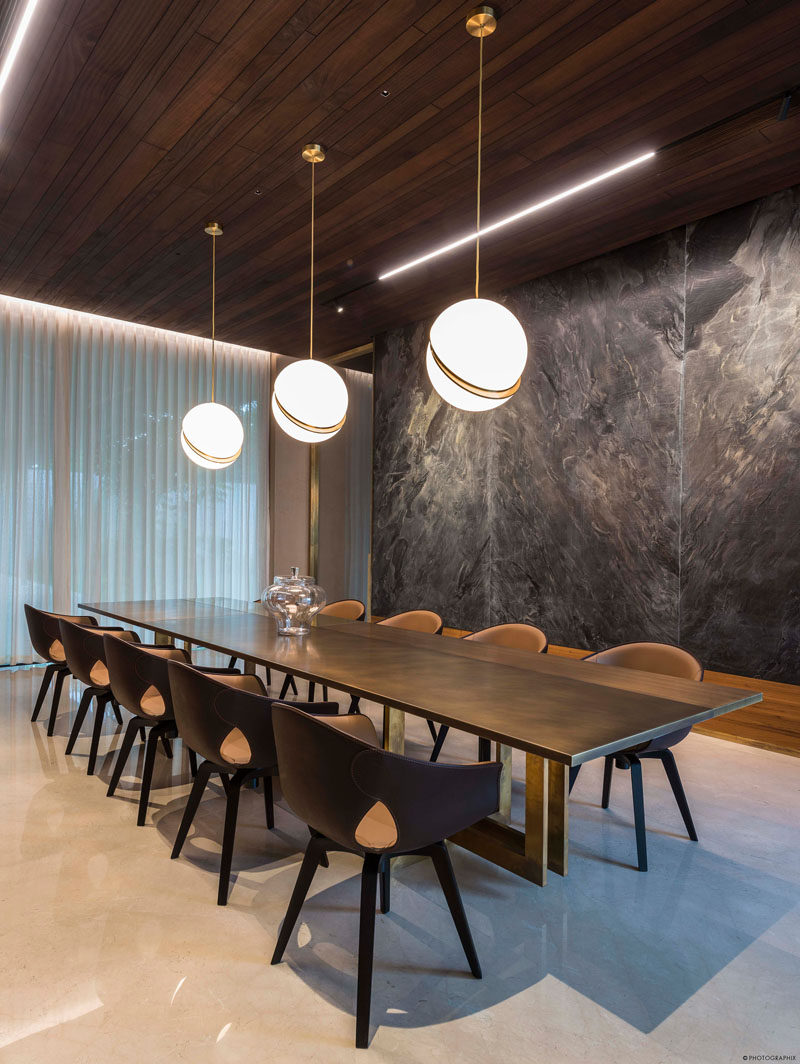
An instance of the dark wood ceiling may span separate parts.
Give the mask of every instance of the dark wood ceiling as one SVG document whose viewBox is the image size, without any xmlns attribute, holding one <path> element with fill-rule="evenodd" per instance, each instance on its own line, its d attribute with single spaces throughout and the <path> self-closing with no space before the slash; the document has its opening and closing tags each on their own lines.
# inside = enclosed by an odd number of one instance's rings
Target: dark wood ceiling
<svg viewBox="0 0 800 1064">
<path fill-rule="evenodd" d="M 218 334 L 226 340 L 301 355 L 307 345 L 309 166 L 300 159 L 301 144 L 316 139 L 328 147 L 328 159 L 318 170 L 318 302 L 315 334 L 319 352 L 330 354 L 359 345 L 384 328 L 436 313 L 454 298 L 471 295 L 472 250 L 459 251 L 387 282 L 375 282 L 379 272 L 470 230 L 474 215 L 477 42 L 463 30 L 470 4 L 441 0 L 51 0 L 40 4 L 0 106 L 0 292 L 191 332 L 208 333 L 210 296 L 208 219 L 220 219 L 226 230 L 218 245 Z M 661 148 L 800 83 L 800 0 L 505 0 L 497 33 L 486 42 L 484 208 L 485 223 L 650 148 Z M 499 289 L 800 181 L 800 95 L 786 120 L 778 123 L 774 102 L 663 152 L 650 164 L 486 239 L 482 249 L 482 293 Z"/>
</svg>

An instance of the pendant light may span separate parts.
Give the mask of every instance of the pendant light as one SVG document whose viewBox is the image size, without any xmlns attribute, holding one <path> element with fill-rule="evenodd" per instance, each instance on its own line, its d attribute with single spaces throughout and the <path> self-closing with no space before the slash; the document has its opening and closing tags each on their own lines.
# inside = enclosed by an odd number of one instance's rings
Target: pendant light
<svg viewBox="0 0 800 1064">
<path fill-rule="evenodd" d="M 306 144 L 302 151 L 302 158 L 311 165 L 311 267 L 310 302 L 309 358 L 290 363 L 277 375 L 272 398 L 272 411 L 277 423 L 284 432 L 301 442 L 318 443 L 329 439 L 341 429 L 345 422 L 348 403 L 348 393 L 343 379 L 329 364 L 313 360 L 314 282 L 314 242 L 315 166 L 325 160 L 325 151 L 320 144 Z"/>
<path fill-rule="evenodd" d="M 479 38 L 479 83 L 478 106 L 476 254 L 475 275 L 475 297 L 454 303 L 438 316 L 431 327 L 426 359 L 427 372 L 434 388 L 447 403 L 464 410 L 481 411 L 498 407 L 518 390 L 527 358 L 527 342 L 524 330 L 515 316 L 502 304 L 479 297 L 480 216 L 482 120 L 483 39 L 495 31 L 497 20 L 492 7 L 481 6 L 467 18 L 466 29 L 471 35 Z"/>
<path fill-rule="evenodd" d="M 231 465 L 241 454 L 244 435 L 241 421 L 233 410 L 215 402 L 215 378 L 216 364 L 215 341 L 215 277 L 216 239 L 223 231 L 219 223 L 211 222 L 203 230 L 212 237 L 212 318 L 211 401 L 194 406 L 185 416 L 182 423 L 181 443 L 185 455 L 197 465 L 207 469 L 220 469 Z"/>
</svg>

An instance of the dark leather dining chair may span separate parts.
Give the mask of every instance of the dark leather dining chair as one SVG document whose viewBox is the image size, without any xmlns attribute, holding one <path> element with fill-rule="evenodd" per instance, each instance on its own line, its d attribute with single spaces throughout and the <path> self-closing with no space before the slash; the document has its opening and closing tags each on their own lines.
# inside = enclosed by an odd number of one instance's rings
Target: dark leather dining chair
<svg viewBox="0 0 800 1064">
<path fill-rule="evenodd" d="M 352 621 L 358 621 L 363 620 L 366 611 L 364 603 L 355 599 L 343 599 L 329 603 L 319 611 L 319 615 L 327 616 Z M 297 692 L 294 677 L 288 674 L 285 679 L 279 695 L 280 699 L 284 699 L 291 685 L 296 696 Z M 316 686 L 314 681 L 309 681 L 308 690 L 308 700 L 313 702 Z M 327 686 L 323 685 L 323 700 L 328 700 L 328 691 Z"/>
<path fill-rule="evenodd" d="M 238 661 L 238 655 L 234 655 L 229 658 L 228 669 L 232 670 L 236 668 Z M 269 667 L 266 667 L 266 680 L 267 686 L 271 685 L 271 671 Z M 262 600 L 259 596 L 256 600 L 252 600 L 254 604 L 260 604 Z M 296 687 L 293 683 L 293 689 L 295 696 L 297 693 Z"/>
<path fill-rule="evenodd" d="M 31 719 L 32 723 L 37 720 L 51 682 L 55 676 L 51 708 L 47 730 L 48 737 L 53 735 L 63 683 L 71 674 L 67 663 L 59 627 L 59 620 L 66 620 L 78 625 L 97 627 L 97 620 L 92 616 L 59 614 L 41 610 L 26 603 L 24 607 L 31 642 L 36 653 L 48 663 L 39 690 Z"/>
<path fill-rule="evenodd" d="M 691 730 L 689 726 L 666 735 L 605 757 L 602 799 L 602 808 L 609 808 L 613 767 L 630 771 L 639 871 L 647 871 L 646 831 L 641 759 L 659 759 L 664 768 L 690 839 L 696 842 L 698 838 L 673 753 L 672 748 L 685 739 Z M 703 667 L 693 655 L 677 646 L 648 642 L 636 642 L 617 646 L 585 657 L 582 661 L 599 665 L 608 665 L 698 681 L 702 681 L 704 673 Z M 574 784 L 581 766 L 577 766 L 570 770 L 570 792 Z"/>
<path fill-rule="evenodd" d="M 378 625 L 427 634 L 440 635 L 444 627 L 442 618 L 436 612 L 425 610 L 415 610 L 396 614 L 377 622 Z M 351 696 L 350 713 L 358 713 L 360 700 L 359 696 Z M 427 721 L 434 742 L 437 737 L 436 729 L 432 721 Z"/>
<path fill-rule="evenodd" d="M 71 754 L 92 701 L 95 701 L 95 713 L 87 771 L 87 775 L 92 775 L 95 768 L 101 732 L 106 708 L 111 706 L 119 724 L 122 720 L 117 702 L 111 689 L 110 680 L 105 658 L 104 633 L 113 632 L 119 638 L 139 643 L 138 634 L 119 627 L 89 627 L 77 625 L 69 621 L 61 620 L 59 626 L 67 663 L 73 675 L 85 686 L 66 747 L 66 755 Z"/>
<path fill-rule="evenodd" d="M 190 664 L 189 652 L 173 645 L 144 645 L 117 638 L 114 633 L 104 635 L 105 656 L 112 692 L 119 705 L 133 714 L 128 722 L 117 756 L 107 792 L 108 797 L 115 793 L 136 738 L 141 735 L 145 742 L 145 752 L 138 808 L 137 825 L 145 824 L 157 747 L 160 739 L 167 755 L 171 756 L 170 740 L 179 737 L 173 711 L 167 664 L 171 660 Z M 189 759 L 193 776 L 197 772 L 196 754 L 189 748 Z"/>
<path fill-rule="evenodd" d="M 226 795 L 226 810 L 218 890 L 218 905 L 227 905 L 230 874 L 240 794 L 243 785 L 254 780 L 263 779 L 267 828 L 274 829 L 272 777 L 279 774 L 272 725 L 272 710 L 276 700 L 268 697 L 264 684 L 258 676 L 232 674 L 212 676 L 178 661 L 170 660 L 167 664 L 173 708 L 178 731 L 185 743 L 204 759 L 198 768 L 171 854 L 173 860 L 179 856 L 210 777 L 216 773 L 221 778 Z M 305 704 L 312 713 L 337 714 L 337 703 Z"/>
<path fill-rule="evenodd" d="M 463 640 L 506 648 L 523 650 L 533 653 L 547 653 L 548 641 L 544 632 L 536 626 L 526 623 L 508 623 L 494 626 L 463 636 Z M 438 730 L 430 760 L 436 762 L 449 730 L 448 725 L 441 725 Z M 488 761 L 491 756 L 491 741 L 482 737 L 478 741 L 478 761 Z"/>
<path fill-rule="evenodd" d="M 500 763 L 465 765 L 436 765 L 380 750 L 372 723 L 366 717 L 342 717 L 328 721 L 309 716 L 294 705 L 275 704 L 272 714 L 283 796 L 294 813 L 309 826 L 312 833 L 272 958 L 273 965 L 281 961 L 317 868 L 329 852 L 351 852 L 362 857 L 356 1032 L 356 1047 L 368 1047 L 377 879 L 382 872 L 381 910 L 389 910 L 388 866 L 392 857 L 410 853 L 431 857 L 473 976 L 481 978 L 480 966 L 444 839 L 498 810 Z"/>
</svg>

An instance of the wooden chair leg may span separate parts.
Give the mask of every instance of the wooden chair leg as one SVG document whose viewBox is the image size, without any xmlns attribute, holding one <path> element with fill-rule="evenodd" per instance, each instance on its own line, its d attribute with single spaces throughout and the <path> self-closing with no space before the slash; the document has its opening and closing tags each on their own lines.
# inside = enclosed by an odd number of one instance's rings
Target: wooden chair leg
<svg viewBox="0 0 800 1064">
<path fill-rule="evenodd" d="M 286 675 L 283 682 L 280 692 L 279 696 L 279 700 L 285 699 L 286 695 L 293 683 L 293 677 L 290 675 Z"/>
<path fill-rule="evenodd" d="M 117 701 L 112 698 L 111 701 L 112 708 L 118 724 L 121 725 L 123 723 L 119 705 Z"/>
<path fill-rule="evenodd" d="M 328 701 L 329 697 L 328 692 L 328 687 L 325 685 L 322 686 L 323 697 L 323 701 Z"/>
<path fill-rule="evenodd" d="M 577 765 L 569 767 L 569 793 L 571 794 L 573 788 L 576 782 L 582 765 Z"/>
<path fill-rule="evenodd" d="M 360 696 L 351 695 L 351 699 L 348 711 L 349 714 L 356 714 L 360 713 Z"/>
<path fill-rule="evenodd" d="M 605 809 L 609 807 L 611 786 L 614 764 L 614 756 L 606 756 L 604 764 L 604 772 L 601 807 Z"/>
<path fill-rule="evenodd" d="M 457 930 L 463 948 L 472 973 L 477 978 L 482 978 L 482 973 L 463 904 L 453 870 L 446 844 L 442 842 L 433 846 L 427 851 L 431 857 L 441 886 Z"/>
<path fill-rule="evenodd" d="M 99 742 L 105 715 L 105 710 L 109 700 L 103 697 L 99 694 L 95 699 L 95 718 L 92 733 L 88 765 L 87 766 L 87 775 L 93 775 L 95 769 L 99 746 Z"/>
<path fill-rule="evenodd" d="M 227 793 L 226 810 L 220 866 L 218 897 L 218 905 L 222 906 L 227 904 L 229 889 L 230 876 L 241 787 L 243 780 L 238 771 L 233 776 Z"/>
<path fill-rule="evenodd" d="M 274 808 L 273 783 L 271 775 L 266 775 L 263 777 L 266 820 L 267 826 L 269 830 L 273 830 L 275 825 L 274 820 Z"/>
<path fill-rule="evenodd" d="M 280 963 L 282 957 L 300 913 L 321 857 L 324 853 L 324 844 L 316 837 L 312 837 L 309 841 L 276 944 L 271 961 L 272 965 Z"/>
<path fill-rule="evenodd" d="M 390 857 L 386 856 L 381 859 L 380 870 L 380 909 L 382 914 L 387 914 L 390 910 L 390 906 L 391 896 L 390 892 L 391 886 L 391 870 Z"/>
<path fill-rule="evenodd" d="M 139 718 L 133 716 L 129 721 L 119 750 L 107 792 L 107 796 L 113 796 L 118 785 L 132 748 L 137 737 L 140 725 Z"/>
<path fill-rule="evenodd" d="M 53 735 L 62 690 L 65 680 L 70 674 L 65 670 L 59 670 L 56 676 L 47 731 L 49 738 Z"/>
<path fill-rule="evenodd" d="M 171 760 L 173 756 L 172 748 L 170 743 L 169 738 L 166 734 L 162 734 L 161 737 L 162 744 L 166 755 Z"/>
<path fill-rule="evenodd" d="M 36 721 L 43 704 L 53 676 L 59 667 L 55 664 L 49 663 L 45 670 L 37 697 L 31 719 L 31 723 Z"/>
<path fill-rule="evenodd" d="M 674 754 L 668 749 L 660 752 L 660 757 L 684 822 L 689 838 L 693 841 L 698 841 L 698 838 L 675 760 Z"/>
<path fill-rule="evenodd" d="M 72 752 L 75 743 L 78 737 L 92 699 L 95 691 L 91 688 L 86 688 L 82 695 L 66 747 L 65 753 L 68 755 Z"/>
<path fill-rule="evenodd" d="M 238 660 L 236 656 L 231 656 L 228 664 L 228 668 L 232 669 L 236 667 L 237 661 Z"/>
<path fill-rule="evenodd" d="M 485 762 L 491 760 L 491 740 L 484 737 L 479 737 L 478 742 L 478 762 Z"/>
<path fill-rule="evenodd" d="M 194 750 L 187 748 L 188 756 L 190 767 L 190 771 L 192 778 L 196 777 L 198 769 L 197 756 Z"/>
<path fill-rule="evenodd" d="M 432 720 L 426 718 L 426 722 L 433 741 L 436 742 L 437 736 L 437 730 Z"/>
<path fill-rule="evenodd" d="M 189 831 L 204 791 L 213 769 L 210 762 L 204 761 L 199 766 L 176 837 L 171 856 L 172 860 L 178 857 Z"/>
<path fill-rule="evenodd" d="M 356 1025 L 356 1038 L 355 1043 L 357 1048 L 367 1048 L 369 1041 L 370 1013 L 374 947 L 376 887 L 381 858 L 375 854 L 367 854 L 364 859 L 361 880 L 361 890 Z"/>
<path fill-rule="evenodd" d="M 638 757 L 629 755 L 632 788 L 633 804 L 637 849 L 638 867 L 640 871 L 647 871 L 648 866 L 647 861 L 645 814 L 641 762 Z"/>
<path fill-rule="evenodd" d="M 146 741 L 144 763 L 140 791 L 137 821 L 137 826 L 143 826 L 146 821 L 146 817 L 155 759 L 159 739 L 164 737 L 159 731 L 158 725 L 151 729 Z"/>
<path fill-rule="evenodd" d="M 445 740 L 449 731 L 449 726 L 445 725 L 440 726 L 437 735 L 431 721 L 427 721 L 434 735 L 434 745 L 430 757 L 430 762 L 436 762 L 439 756 Z"/>
<path fill-rule="evenodd" d="M 308 701 L 313 702 L 314 700 L 316 684 L 312 681 L 308 681 Z"/>
</svg>

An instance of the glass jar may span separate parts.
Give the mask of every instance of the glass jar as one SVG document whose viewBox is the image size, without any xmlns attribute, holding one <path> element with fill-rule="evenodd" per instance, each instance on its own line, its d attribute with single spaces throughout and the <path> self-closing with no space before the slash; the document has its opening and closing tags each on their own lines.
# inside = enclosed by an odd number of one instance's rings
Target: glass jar
<svg viewBox="0 0 800 1064">
<path fill-rule="evenodd" d="M 325 591 L 314 582 L 310 576 L 299 576 L 299 567 L 291 567 L 290 576 L 276 576 L 272 585 L 262 593 L 262 602 L 274 617 L 279 634 L 296 635 L 306 634 L 310 629 L 310 621 L 326 603 Z"/>
</svg>

